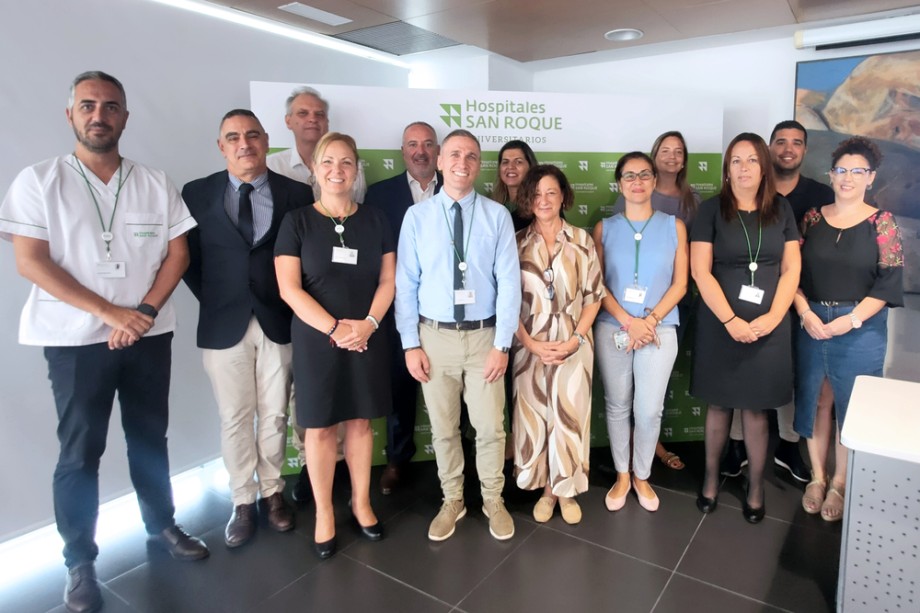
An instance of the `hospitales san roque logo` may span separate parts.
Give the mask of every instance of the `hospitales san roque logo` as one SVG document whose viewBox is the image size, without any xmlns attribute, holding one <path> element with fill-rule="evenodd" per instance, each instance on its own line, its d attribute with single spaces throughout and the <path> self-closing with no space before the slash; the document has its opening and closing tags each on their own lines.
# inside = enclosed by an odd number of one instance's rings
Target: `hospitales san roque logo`
<svg viewBox="0 0 920 613">
<path fill-rule="evenodd" d="M 534 143 L 547 143 L 544 133 L 561 131 L 563 127 L 563 117 L 559 115 L 551 115 L 547 110 L 545 103 L 509 99 L 502 101 L 484 101 L 473 99 L 468 99 L 461 103 L 440 103 L 440 118 L 450 129 L 459 128 L 477 131 L 482 142 L 503 142 L 513 139 L 518 139 Z M 496 131 L 507 132 L 502 134 L 484 134 L 483 131 Z"/>
</svg>

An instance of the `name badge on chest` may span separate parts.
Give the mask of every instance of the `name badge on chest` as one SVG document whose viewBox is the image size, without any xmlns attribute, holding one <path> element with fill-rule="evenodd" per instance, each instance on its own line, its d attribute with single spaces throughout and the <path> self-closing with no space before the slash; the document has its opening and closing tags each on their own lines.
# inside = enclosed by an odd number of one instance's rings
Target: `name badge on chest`
<svg viewBox="0 0 920 613">
<path fill-rule="evenodd" d="M 739 296 L 740 300 L 759 305 L 761 304 L 764 296 L 764 290 L 752 285 L 742 285 Z"/>
<path fill-rule="evenodd" d="M 101 278 L 126 278 L 126 262 L 106 261 L 96 261 L 96 275 Z"/>
<path fill-rule="evenodd" d="M 357 265 L 358 251 L 359 250 L 342 247 L 333 247 L 332 260 L 333 263 L 339 263 L 353 265 Z"/>
<path fill-rule="evenodd" d="M 624 301 L 627 302 L 639 304 L 644 304 L 646 299 L 647 287 L 635 285 L 629 285 L 624 290 Z"/>
<path fill-rule="evenodd" d="M 460 305 L 475 304 L 475 291 L 466 289 L 459 289 L 454 291 L 454 305 Z"/>
</svg>

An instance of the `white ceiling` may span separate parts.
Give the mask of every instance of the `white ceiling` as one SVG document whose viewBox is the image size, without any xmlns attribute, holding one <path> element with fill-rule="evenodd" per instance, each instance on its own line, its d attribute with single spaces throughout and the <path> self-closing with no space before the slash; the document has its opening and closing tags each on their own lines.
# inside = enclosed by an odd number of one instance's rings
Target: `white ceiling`
<svg viewBox="0 0 920 613">
<path fill-rule="evenodd" d="M 353 20 L 344 26 L 333 27 L 277 9 L 292 0 L 211 0 L 216 3 L 317 33 L 333 35 L 401 21 L 466 45 L 475 46 L 520 62 L 529 62 L 618 49 L 629 49 L 648 45 L 686 41 L 697 38 L 743 33 L 755 34 L 760 30 L 830 21 L 855 21 L 866 15 L 889 11 L 907 12 L 920 6 L 905 0 L 510 0 L 300 0 L 304 4 Z M 608 30 L 625 27 L 641 29 L 645 34 L 641 40 L 625 43 L 609 42 L 603 36 Z"/>
</svg>

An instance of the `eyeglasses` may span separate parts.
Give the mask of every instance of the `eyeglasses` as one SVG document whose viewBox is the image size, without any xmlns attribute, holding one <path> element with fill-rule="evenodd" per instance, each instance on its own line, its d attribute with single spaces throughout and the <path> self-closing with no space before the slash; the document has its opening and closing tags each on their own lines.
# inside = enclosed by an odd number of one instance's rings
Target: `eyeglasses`
<svg viewBox="0 0 920 613">
<path fill-rule="evenodd" d="M 843 176 L 848 173 L 854 177 L 863 177 L 874 171 L 870 168 L 864 168 L 860 167 L 849 169 L 841 167 L 832 167 L 828 173 L 832 175 Z"/>
<path fill-rule="evenodd" d="M 626 172 L 621 175 L 621 180 L 625 182 L 629 183 L 633 182 L 637 180 L 648 181 L 654 178 L 654 173 L 650 170 L 644 170 L 640 173 L 630 172 Z"/>
<path fill-rule="evenodd" d="M 546 292 L 548 300 L 553 300 L 555 296 L 555 289 L 553 284 L 554 280 L 554 270 L 550 267 L 543 271 L 543 280 L 546 285 Z"/>
</svg>

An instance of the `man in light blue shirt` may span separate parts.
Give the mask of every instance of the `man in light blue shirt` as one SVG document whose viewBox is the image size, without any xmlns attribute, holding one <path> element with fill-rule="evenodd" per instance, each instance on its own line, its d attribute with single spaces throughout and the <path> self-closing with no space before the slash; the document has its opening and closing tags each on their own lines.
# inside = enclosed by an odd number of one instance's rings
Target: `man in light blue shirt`
<svg viewBox="0 0 920 613">
<path fill-rule="evenodd" d="M 467 403 L 471 424 L 476 429 L 477 469 L 480 477 L 484 512 L 489 519 L 491 535 L 502 541 L 514 536 L 514 524 L 502 501 L 504 446 L 504 374 L 508 366 L 508 351 L 519 320 L 521 297 L 520 270 L 511 217 L 505 207 L 476 193 L 473 186 L 482 165 L 479 141 L 466 130 L 454 130 L 443 140 L 437 166 L 443 174 L 443 187 L 437 195 L 408 209 L 400 233 L 397 263 L 396 320 L 410 374 L 421 383 L 431 423 L 432 439 L 445 501 L 429 528 L 429 538 L 438 542 L 452 536 L 456 522 L 466 514 L 463 498 L 463 456 L 459 426 L 461 393 Z"/>
</svg>

